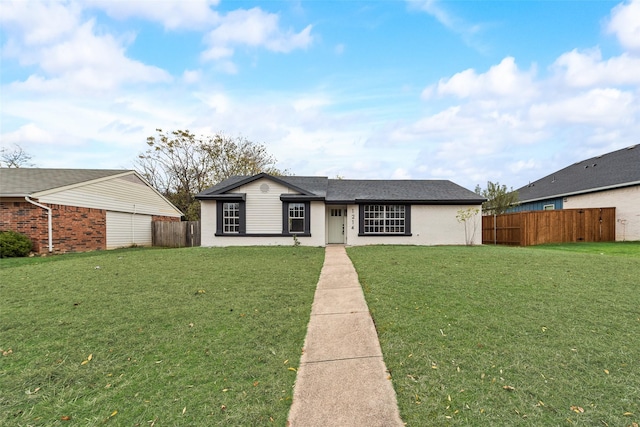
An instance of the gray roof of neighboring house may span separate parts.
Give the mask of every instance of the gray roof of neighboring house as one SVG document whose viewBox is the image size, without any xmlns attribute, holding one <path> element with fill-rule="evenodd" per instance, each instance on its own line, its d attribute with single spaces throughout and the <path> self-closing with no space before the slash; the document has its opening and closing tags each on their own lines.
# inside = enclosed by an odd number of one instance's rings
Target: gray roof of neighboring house
<svg viewBox="0 0 640 427">
<path fill-rule="evenodd" d="M 447 180 L 360 180 L 330 179 L 326 177 L 284 176 L 273 177 L 264 173 L 252 176 L 232 177 L 203 191 L 196 196 L 199 199 L 213 199 L 220 195 L 230 192 L 243 185 L 261 178 L 268 178 L 297 190 L 308 196 L 320 197 L 328 203 L 351 203 L 359 201 L 398 202 L 480 204 L 484 199 L 475 193 Z"/>
<path fill-rule="evenodd" d="M 108 170 L 86 169 L 52 169 L 30 168 L 0 168 L 0 195 L 7 197 L 12 196 L 21 197 L 44 191 L 67 186 L 129 172 L 128 170 Z"/>
<path fill-rule="evenodd" d="M 518 189 L 518 193 L 520 202 L 527 202 L 565 196 L 569 195 L 593 192 L 608 189 L 640 184 L 640 146 L 634 146 L 629 147 L 581 161 L 544 177 Z"/>
</svg>

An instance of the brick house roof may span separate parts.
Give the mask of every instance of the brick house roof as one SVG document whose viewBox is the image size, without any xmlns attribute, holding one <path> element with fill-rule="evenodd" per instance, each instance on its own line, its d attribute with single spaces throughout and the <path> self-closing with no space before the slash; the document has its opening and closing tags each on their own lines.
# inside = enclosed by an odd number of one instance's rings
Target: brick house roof
<svg viewBox="0 0 640 427">
<path fill-rule="evenodd" d="M 109 170 L 87 169 L 52 169 L 30 168 L 0 168 L 0 196 L 7 197 L 11 196 L 18 197 L 28 196 L 40 192 L 82 183 L 85 182 L 131 172 L 127 170 Z"/>
</svg>

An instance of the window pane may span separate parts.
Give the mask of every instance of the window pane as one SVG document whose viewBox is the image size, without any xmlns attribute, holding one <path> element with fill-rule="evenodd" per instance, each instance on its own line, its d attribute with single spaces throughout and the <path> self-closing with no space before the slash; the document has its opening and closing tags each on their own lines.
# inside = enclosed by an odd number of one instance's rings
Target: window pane
<svg viewBox="0 0 640 427">
<path fill-rule="evenodd" d="M 305 203 L 289 203 L 289 220 L 288 218 L 289 231 L 291 233 L 300 233 L 305 231 L 304 227 L 305 225 Z"/>
<path fill-rule="evenodd" d="M 239 233 L 240 225 L 240 214 L 239 203 L 223 203 L 223 233 Z"/>
<path fill-rule="evenodd" d="M 289 231 L 292 232 L 304 232 L 304 219 L 295 218 L 291 218 L 290 221 Z"/>
<path fill-rule="evenodd" d="M 364 228 L 364 233 L 397 234 L 404 234 L 405 230 L 405 205 L 365 205 L 363 222 Z"/>
</svg>

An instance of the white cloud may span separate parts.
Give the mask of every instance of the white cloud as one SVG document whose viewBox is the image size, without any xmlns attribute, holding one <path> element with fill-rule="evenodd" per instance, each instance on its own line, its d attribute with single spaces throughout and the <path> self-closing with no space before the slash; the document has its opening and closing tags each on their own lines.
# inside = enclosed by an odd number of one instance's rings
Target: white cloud
<svg viewBox="0 0 640 427">
<path fill-rule="evenodd" d="M 182 78 L 185 83 L 190 84 L 198 83 L 202 78 L 202 72 L 199 70 L 184 70 Z"/>
<path fill-rule="evenodd" d="M 531 106 L 530 111 L 530 118 L 541 126 L 558 123 L 573 123 L 597 126 L 607 125 L 612 126 L 626 122 L 633 121 L 634 111 L 633 104 L 634 98 L 631 93 L 611 88 L 605 89 L 594 89 L 576 96 L 545 102 L 538 103 Z"/>
<path fill-rule="evenodd" d="M 102 9 L 111 17 L 122 20 L 134 17 L 161 23 L 168 30 L 185 29 L 189 30 L 207 28 L 219 21 L 219 14 L 210 7 L 218 5 L 219 0 L 180 0 L 144 1 L 139 0 L 129 1 L 99 0 L 84 0 L 86 5 Z"/>
<path fill-rule="evenodd" d="M 607 29 L 610 33 L 614 33 L 622 46 L 631 51 L 640 52 L 640 0 L 632 0 L 620 4 L 613 8 L 610 20 L 608 24 Z"/>
<path fill-rule="evenodd" d="M 439 0 L 406 0 L 410 7 L 423 11 L 432 16 L 443 26 L 454 33 L 460 36 L 463 41 L 468 45 L 479 51 L 487 50 L 478 41 L 476 36 L 480 33 L 483 28 L 484 24 L 474 24 L 467 22 L 463 19 L 447 10 L 443 5 L 444 2 Z"/>
<path fill-rule="evenodd" d="M 233 49 L 226 46 L 213 46 L 201 54 L 201 59 L 206 60 L 217 60 L 232 57 L 234 53 Z"/>
<path fill-rule="evenodd" d="M 571 87 L 583 87 L 599 85 L 619 85 L 636 84 L 640 83 L 640 58 L 633 57 L 626 53 L 603 61 L 601 51 L 597 48 L 581 52 L 575 49 L 570 52 L 564 53 L 556 60 L 552 66 L 563 81 L 564 84 Z"/>
<path fill-rule="evenodd" d="M 396 168 L 391 175 L 391 179 L 407 180 L 412 178 L 410 173 L 407 169 L 403 168 Z"/>
<path fill-rule="evenodd" d="M 225 94 L 220 92 L 215 92 L 213 93 L 201 93 L 197 94 L 198 99 L 200 99 L 206 106 L 212 110 L 217 113 L 225 113 L 229 112 L 232 106 L 232 102 L 229 97 Z"/>
<path fill-rule="evenodd" d="M 235 46 L 261 47 L 274 52 L 287 53 L 293 50 L 309 47 L 313 40 L 311 33 L 312 26 L 309 25 L 297 34 L 292 30 L 284 31 L 280 28 L 278 15 L 266 12 L 257 7 L 248 10 L 240 9 L 230 12 L 221 18 L 221 22 L 216 28 L 209 32 L 205 38 L 206 43 L 210 46 L 201 56 L 204 60 L 227 58 L 233 55 Z"/>
<path fill-rule="evenodd" d="M 126 57 L 126 46 L 134 40 L 131 34 L 117 37 L 109 33 L 102 28 L 98 31 L 94 20 L 81 22 L 82 11 L 79 3 L 68 1 L 12 1 L 3 4 L 1 19 L 4 34 L 7 41 L 3 47 L 3 55 L 8 59 L 16 59 L 20 65 L 35 67 L 34 71 L 22 81 L 14 81 L 11 86 L 33 91 L 60 91 L 68 93 L 75 92 L 112 90 L 129 83 L 150 83 L 171 81 L 170 75 L 163 70 Z"/>
<path fill-rule="evenodd" d="M 42 53 L 40 64 L 44 71 L 52 75 L 69 73 L 73 70 L 84 70 L 88 69 L 98 74 L 98 78 L 103 79 L 108 76 L 113 76 L 114 80 L 121 80 L 148 82 L 167 80 L 169 75 L 158 68 L 147 66 L 139 62 L 126 58 L 123 44 L 110 35 L 96 35 L 94 31 L 94 21 L 88 21 L 79 27 L 70 39 L 64 42 L 45 49 Z"/>
<path fill-rule="evenodd" d="M 56 141 L 56 137 L 49 132 L 45 131 L 34 123 L 29 123 L 22 126 L 14 131 L 2 134 L 2 144 L 5 145 L 16 144 L 22 146 L 34 144 L 51 144 Z"/>
<path fill-rule="evenodd" d="M 60 1 L 42 1 L 2 0 L 2 13 L 0 13 L 0 22 L 10 34 L 9 39 L 16 39 L 19 45 L 23 44 L 30 47 L 51 43 L 72 32 L 79 23 L 80 13 L 80 8 L 75 5 Z"/>
<path fill-rule="evenodd" d="M 478 74 L 471 68 L 454 75 L 448 79 L 441 79 L 434 90 L 440 95 L 452 95 L 461 98 L 491 96 L 510 97 L 517 94 L 519 99 L 530 98 L 538 92 L 533 80 L 534 72 L 523 72 L 519 70 L 513 57 L 506 57 L 498 64 L 491 67 L 486 73 Z M 434 89 L 429 89 L 423 92 L 423 97 L 428 96 L 432 93 Z"/>
<path fill-rule="evenodd" d="M 97 91 L 112 90 L 128 83 L 153 83 L 170 81 L 171 77 L 167 72 L 157 67 L 149 66 L 126 57 L 123 42 L 108 34 L 96 35 L 94 30 L 95 22 L 91 20 L 79 26 L 65 39 L 52 44 L 32 49 L 19 58 L 22 62 L 26 62 L 39 66 L 41 73 L 32 74 L 26 81 L 13 84 L 24 89 L 39 91 Z"/>
<path fill-rule="evenodd" d="M 295 111 L 299 112 L 311 110 L 316 110 L 322 107 L 326 106 L 331 105 L 331 101 L 326 94 L 319 94 L 315 95 L 311 95 L 299 97 L 293 101 L 292 105 Z"/>
<path fill-rule="evenodd" d="M 517 174 L 523 171 L 529 170 L 533 170 L 539 168 L 539 165 L 537 161 L 533 159 L 525 160 L 521 160 L 511 163 L 507 166 L 512 173 Z"/>
<path fill-rule="evenodd" d="M 432 16 L 441 24 L 450 30 L 467 38 L 480 30 L 480 25 L 473 25 L 463 21 L 462 19 L 451 13 L 444 8 L 440 0 L 407 0 L 411 7 L 415 7 L 427 13 Z"/>
</svg>

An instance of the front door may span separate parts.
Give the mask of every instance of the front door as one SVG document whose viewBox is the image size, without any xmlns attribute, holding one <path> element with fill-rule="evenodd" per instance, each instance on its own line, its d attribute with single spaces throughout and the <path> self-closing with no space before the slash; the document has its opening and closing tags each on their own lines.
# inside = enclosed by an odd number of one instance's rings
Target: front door
<svg viewBox="0 0 640 427">
<path fill-rule="evenodd" d="M 342 207 L 330 207 L 329 210 L 328 233 L 328 243 L 336 243 L 341 244 L 345 243 L 345 209 Z"/>
</svg>

